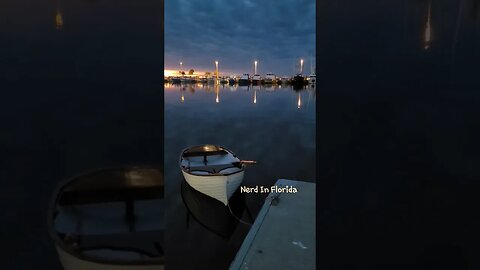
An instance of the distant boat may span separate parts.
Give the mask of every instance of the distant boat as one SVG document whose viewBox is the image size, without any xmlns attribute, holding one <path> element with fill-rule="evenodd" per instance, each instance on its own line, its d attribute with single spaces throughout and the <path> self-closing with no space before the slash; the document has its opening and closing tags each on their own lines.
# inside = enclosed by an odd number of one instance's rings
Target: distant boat
<svg viewBox="0 0 480 270">
<path fill-rule="evenodd" d="M 252 84 L 257 85 L 259 85 L 261 83 L 262 79 L 260 75 L 259 74 L 255 74 L 254 76 L 253 74 L 252 80 Z"/>
<path fill-rule="evenodd" d="M 309 80 L 308 83 L 311 84 L 315 84 L 316 82 L 316 74 L 314 73 L 309 76 Z"/>
<path fill-rule="evenodd" d="M 220 83 L 223 84 L 227 84 L 228 83 L 228 79 L 224 77 L 223 76 L 220 80 Z"/>
<path fill-rule="evenodd" d="M 207 83 L 210 84 L 214 84 L 215 82 L 215 78 L 213 77 L 208 77 L 207 79 Z"/>
<path fill-rule="evenodd" d="M 165 224 L 164 215 L 163 186 L 164 188 L 163 174 L 159 169 L 147 167 L 122 167 L 118 168 L 99 170 L 74 177 L 59 185 L 48 210 L 48 231 L 57 251 L 61 263 L 64 270 L 95 269 L 124 270 L 145 270 L 164 269 L 163 233 Z"/>
<path fill-rule="evenodd" d="M 185 76 L 181 78 L 181 83 L 188 84 L 192 83 L 196 83 L 196 78 L 194 77 L 189 77 Z"/>
<path fill-rule="evenodd" d="M 180 84 L 181 82 L 181 78 L 179 77 L 173 77 L 172 79 L 172 83 L 175 84 Z"/>
<path fill-rule="evenodd" d="M 290 78 L 284 76 L 284 77 L 281 78 L 281 83 L 284 84 L 288 84 L 290 80 Z"/>
<path fill-rule="evenodd" d="M 214 145 L 202 145 L 185 149 L 181 154 L 179 164 L 185 179 L 189 185 L 198 191 L 204 194 L 221 201 L 224 205 L 228 205 L 228 201 L 232 195 L 238 188 L 243 181 L 245 164 L 232 152 L 226 148 Z"/>
<path fill-rule="evenodd" d="M 238 81 L 238 84 L 242 85 L 246 85 L 250 84 L 251 80 L 250 75 L 248 74 L 243 74 Z"/>
<path fill-rule="evenodd" d="M 294 76 L 292 84 L 293 83 L 295 85 L 304 85 L 306 81 L 303 75 L 302 74 L 298 74 Z"/>
<path fill-rule="evenodd" d="M 265 78 L 264 81 L 265 84 L 272 84 L 276 83 L 276 76 L 274 74 L 270 73 L 268 73 Z"/>
<path fill-rule="evenodd" d="M 234 85 L 236 82 L 235 78 L 229 78 L 229 80 L 228 80 L 230 85 Z"/>
</svg>

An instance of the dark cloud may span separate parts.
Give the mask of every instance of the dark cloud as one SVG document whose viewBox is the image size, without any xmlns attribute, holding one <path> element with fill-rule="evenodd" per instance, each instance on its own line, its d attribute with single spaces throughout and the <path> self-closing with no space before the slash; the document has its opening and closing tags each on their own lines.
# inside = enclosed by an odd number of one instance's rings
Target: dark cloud
<svg viewBox="0 0 480 270">
<path fill-rule="evenodd" d="M 310 71 L 310 59 L 315 57 L 315 0 L 210 0 L 206 1 L 194 0 L 167 0 L 165 4 L 165 62 L 166 68 L 177 68 L 181 59 L 185 64 L 185 68 L 193 67 L 202 70 L 214 68 L 214 61 L 219 59 L 221 70 L 237 73 L 246 72 L 252 73 L 253 59 L 259 59 L 259 73 L 273 72 L 279 75 L 292 75 L 295 65 L 302 56 L 306 62 L 306 70 Z"/>
</svg>

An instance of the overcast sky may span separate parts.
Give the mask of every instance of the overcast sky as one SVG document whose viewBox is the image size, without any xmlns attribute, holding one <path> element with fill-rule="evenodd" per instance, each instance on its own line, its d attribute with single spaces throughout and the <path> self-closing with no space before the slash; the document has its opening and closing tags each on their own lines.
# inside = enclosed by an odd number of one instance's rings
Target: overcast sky
<svg viewBox="0 0 480 270">
<path fill-rule="evenodd" d="M 293 75 L 295 66 L 301 58 L 305 59 L 305 72 L 310 73 L 310 59 L 315 57 L 315 0 L 167 0 L 165 4 L 165 69 L 179 69 L 179 62 L 183 61 L 183 69 L 208 70 L 214 70 L 214 61 L 218 59 L 220 72 L 241 74 L 242 73 L 253 73 L 253 61 L 258 59 L 258 73 L 263 74 L 272 72 L 278 75 Z"/>
</svg>

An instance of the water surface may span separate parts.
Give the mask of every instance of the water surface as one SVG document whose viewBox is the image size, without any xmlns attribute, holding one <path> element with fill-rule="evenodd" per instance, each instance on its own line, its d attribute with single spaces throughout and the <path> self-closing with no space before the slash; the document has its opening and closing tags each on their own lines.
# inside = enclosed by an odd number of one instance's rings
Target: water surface
<svg viewBox="0 0 480 270">
<path fill-rule="evenodd" d="M 186 226 L 186 213 L 187 209 L 183 203 L 180 191 L 183 178 L 178 165 L 179 153 L 186 147 L 208 143 L 225 146 L 238 155 L 241 159 L 256 160 L 258 164 L 247 167 L 243 184 L 247 186 L 263 185 L 268 186 L 273 185 L 277 179 L 283 178 L 315 182 L 315 88 L 309 87 L 297 92 L 289 86 L 220 86 L 186 85 L 182 86 L 166 85 L 165 90 L 165 165 L 166 193 L 168 204 L 167 222 L 169 231 L 166 240 L 169 244 L 167 255 L 167 265 L 176 269 L 227 269 L 249 230 L 249 226 L 240 222 L 229 238 L 221 237 L 199 224 Z M 245 194 L 245 203 L 252 216 L 256 216 L 267 194 Z M 242 220 L 249 221 L 247 212 L 243 212 Z M 185 260 L 186 253 L 189 259 Z"/>
<path fill-rule="evenodd" d="M 163 154 L 162 108 L 163 104 L 162 79 L 163 62 L 162 19 L 163 14 L 161 1 L 61 0 L 45 1 L 26 0 L 22 1 L 2 1 L 0 11 L 0 185 L 0 238 L 3 242 L 0 263 L 2 269 L 38 269 L 40 264 L 44 269 L 60 269 L 56 253 L 46 231 L 46 210 L 56 184 L 63 179 L 92 169 L 133 164 L 147 164 L 161 167 Z M 63 17 L 63 27 L 56 27 L 56 15 L 60 12 Z"/>
<path fill-rule="evenodd" d="M 433 268 L 480 269 L 479 252 L 479 216 L 477 212 L 480 172 L 479 111 L 480 97 L 479 63 L 480 55 L 480 2 L 476 0 L 453 0 L 360 1 L 318 1 L 318 65 L 317 69 L 318 133 L 318 200 L 321 247 L 325 252 L 319 252 L 318 262 L 324 268 L 329 269 L 352 265 L 357 269 L 371 269 L 372 265 L 390 269 L 401 264 L 403 269 L 426 269 Z"/>
</svg>

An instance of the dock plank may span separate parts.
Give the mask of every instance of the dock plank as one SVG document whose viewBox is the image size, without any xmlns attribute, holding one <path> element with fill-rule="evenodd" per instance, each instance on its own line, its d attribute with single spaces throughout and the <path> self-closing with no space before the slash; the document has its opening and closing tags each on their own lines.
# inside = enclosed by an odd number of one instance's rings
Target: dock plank
<svg viewBox="0 0 480 270">
<path fill-rule="evenodd" d="M 315 269 L 315 217 L 315 183 L 311 183 L 292 180 L 281 179 L 276 182 L 275 186 L 283 186 L 296 187 L 297 193 L 279 193 L 271 192 L 267 198 L 262 208 L 231 265 L 230 270 L 250 270 L 261 269 L 265 270 L 274 269 Z M 279 199 L 274 199 L 277 195 Z"/>
</svg>

